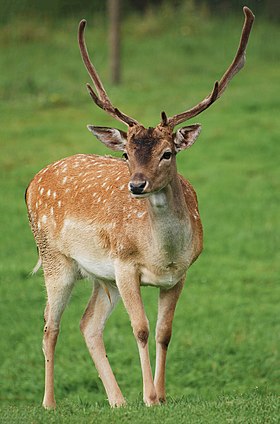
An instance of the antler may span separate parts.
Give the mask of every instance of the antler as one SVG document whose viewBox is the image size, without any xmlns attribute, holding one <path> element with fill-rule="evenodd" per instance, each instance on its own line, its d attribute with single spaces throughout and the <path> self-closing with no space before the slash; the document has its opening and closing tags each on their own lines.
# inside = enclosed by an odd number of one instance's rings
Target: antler
<svg viewBox="0 0 280 424">
<path fill-rule="evenodd" d="M 228 84 L 235 74 L 241 70 L 245 63 L 245 52 L 249 37 L 252 26 L 255 18 L 252 12 L 246 5 L 243 9 L 245 19 L 239 45 L 236 55 L 232 63 L 224 74 L 220 80 L 215 82 L 214 87 L 211 93 L 202 101 L 192 108 L 186 111 L 166 119 L 166 114 L 163 120 L 162 117 L 162 125 L 168 125 L 173 128 L 177 125 L 199 114 L 206 109 L 213 103 L 218 99 L 225 90 Z"/>
<path fill-rule="evenodd" d="M 78 38 L 79 46 L 82 58 L 85 66 L 98 94 L 97 96 L 90 84 L 87 84 L 87 88 L 89 93 L 96 105 L 121 122 L 125 123 L 126 125 L 131 126 L 138 124 L 138 122 L 132 118 L 123 113 L 119 110 L 113 106 L 107 94 L 94 66 L 91 62 L 89 56 L 85 42 L 84 35 L 86 24 L 86 20 L 82 20 L 79 25 L 78 32 Z"/>
</svg>

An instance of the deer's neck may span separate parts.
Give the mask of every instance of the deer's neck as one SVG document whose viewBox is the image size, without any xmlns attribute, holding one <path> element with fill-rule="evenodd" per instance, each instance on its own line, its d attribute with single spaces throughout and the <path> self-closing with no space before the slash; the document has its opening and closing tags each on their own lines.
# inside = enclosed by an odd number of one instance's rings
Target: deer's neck
<svg viewBox="0 0 280 424">
<path fill-rule="evenodd" d="M 160 191 L 151 195 L 147 200 L 151 229 L 151 233 L 152 241 L 158 249 L 162 250 L 165 254 L 170 255 L 171 261 L 173 256 L 176 257 L 178 250 L 185 250 L 190 241 L 192 232 L 191 227 L 191 223 L 186 206 L 182 187 L 177 174 L 170 184 Z"/>
<path fill-rule="evenodd" d="M 152 222 L 160 218 L 164 220 L 164 216 L 168 216 L 171 214 L 174 218 L 183 219 L 186 217 L 185 206 L 185 201 L 182 187 L 177 172 L 170 183 L 160 191 L 149 196 L 148 201 L 148 206 Z"/>
</svg>

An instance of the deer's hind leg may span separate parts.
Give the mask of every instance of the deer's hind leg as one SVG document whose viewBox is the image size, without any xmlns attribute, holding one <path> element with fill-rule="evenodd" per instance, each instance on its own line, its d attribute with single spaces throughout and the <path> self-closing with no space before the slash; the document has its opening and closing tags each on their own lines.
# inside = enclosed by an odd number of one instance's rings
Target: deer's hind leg
<svg viewBox="0 0 280 424">
<path fill-rule="evenodd" d="M 83 316 L 81 320 L 80 327 L 89 351 L 103 384 L 107 394 L 109 402 L 112 407 L 117 406 L 125 405 L 125 400 L 118 385 L 107 357 L 103 339 L 103 331 L 107 320 L 119 300 L 119 293 L 117 288 L 110 285 L 105 285 L 100 283 L 96 280 L 94 284 L 93 292 Z"/>
<path fill-rule="evenodd" d="M 43 265 L 47 295 L 47 302 L 44 315 L 44 321 L 43 350 L 45 358 L 45 390 L 43 402 L 43 406 L 46 408 L 55 408 L 56 405 L 54 393 L 54 356 L 55 348 L 59 332 L 61 317 L 69 299 L 75 282 L 77 269 L 75 263 L 63 255 L 57 253 L 49 256 L 43 257 Z"/>
</svg>

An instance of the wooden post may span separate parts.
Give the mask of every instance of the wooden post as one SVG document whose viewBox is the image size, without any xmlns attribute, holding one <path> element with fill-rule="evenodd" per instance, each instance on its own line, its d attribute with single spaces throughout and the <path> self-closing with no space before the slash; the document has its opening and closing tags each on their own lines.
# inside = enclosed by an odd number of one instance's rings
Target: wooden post
<svg viewBox="0 0 280 424">
<path fill-rule="evenodd" d="M 111 80 L 113 84 L 119 84 L 121 79 L 120 72 L 120 0 L 108 0 L 109 29 L 109 44 L 110 66 L 110 72 Z"/>
</svg>

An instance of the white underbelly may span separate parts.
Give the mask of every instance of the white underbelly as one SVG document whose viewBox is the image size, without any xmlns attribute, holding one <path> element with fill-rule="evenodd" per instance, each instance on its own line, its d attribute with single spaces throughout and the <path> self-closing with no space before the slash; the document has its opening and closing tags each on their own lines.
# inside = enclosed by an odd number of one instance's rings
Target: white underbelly
<svg viewBox="0 0 280 424">
<path fill-rule="evenodd" d="M 77 256 L 73 258 L 77 263 L 83 275 L 92 277 L 98 279 L 113 282 L 111 281 L 115 281 L 115 270 L 113 261 L 109 257 L 96 260 L 83 256 Z"/>
<path fill-rule="evenodd" d="M 103 281 L 114 282 L 116 278 L 115 273 L 114 261 L 109 258 L 110 257 L 94 260 L 85 256 L 77 256 L 72 258 L 77 262 L 79 268 L 84 276 L 95 278 Z M 149 285 L 157 287 L 170 288 L 177 284 L 182 276 L 173 271 L 167 271 L 157 275 L 148 269 L 143 267 L 140 274 L 140 285 Z"/>
</svg>

